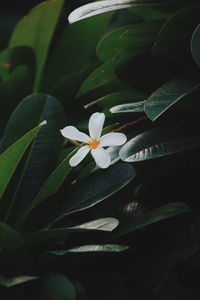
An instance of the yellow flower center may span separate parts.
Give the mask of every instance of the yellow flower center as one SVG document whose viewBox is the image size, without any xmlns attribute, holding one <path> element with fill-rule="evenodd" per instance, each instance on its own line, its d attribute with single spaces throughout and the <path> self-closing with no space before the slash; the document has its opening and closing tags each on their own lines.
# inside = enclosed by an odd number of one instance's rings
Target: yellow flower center
<svg viewBox="0 0 200 300">
<path fill-rule="evenodd" d="M 100 143 L 101 142 L 95 139 L 91 139 L 88 144 L 89 146 L 89 148 L 94 149 L 96 149 L 99 145 Z"/>
</svg>

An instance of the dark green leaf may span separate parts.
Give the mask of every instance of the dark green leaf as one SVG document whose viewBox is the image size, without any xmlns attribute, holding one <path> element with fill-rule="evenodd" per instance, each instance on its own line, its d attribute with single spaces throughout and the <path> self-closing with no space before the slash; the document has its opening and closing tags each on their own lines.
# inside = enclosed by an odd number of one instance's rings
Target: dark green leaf
<svg viewBox="0 0 200 300">
<path fill-rule="evenodd" d="M 7 149 L 7 150 L 0 155 L 0 171 L 1 169 L 0 176 L 0 198 L 1 198 L 13 174 L 16 168 L 24 153 L 27 148 L 39 131 L 44 125 L 44 123 L 38 126 L 30 131 Z"/>
<path fill-rule="evenodd" d="M 114 71 L 113 64 L 113 62 L 107 62 L 99 67 L 90 74 L 83 83 L 80 88 L 77 95 L 80 96 L 87 93 L 88 92 L 109 84 L 111 84 L 115 81 L 118 85 L 122 85 L 122 89 L 123 87 L 123 86 L 119 79 L 117 77 Z"/>
<path fill-rule="evenodd" d="M 9 119 L 10 115 L 15 108 L 23 97 L 25 97 L 30 91 L 32 87 L 32 80 L 29 69 L 28 67 L 24 65 L 20 65 L 8 76 L 6 77 L 4 81 L 0 83 L 0 97 L 4 104 L 2 108 L 3 108 L 3 113 L 1 114 L 0 123 L 0 133 L 4 130 L 6 123 Z"/>
<path fill-rule="evenodd" d="M 168 55 L 174 53 L 178 55 L 182 55 L 186 53 L 189 53 L 190 49 L 190 42 L 191 36 L 196 27 L 199 23 L 200 5 L 198 2 L 198 4 L 194 4 L 190 6 L 185 7 L 178 10 L 168 19 L 161 29 L 156 39 L 152 52 L 155 55 Z"/>
<path fill-rule="evenodd" d="M 63 104 L 64 108 L 68 110 L 71 107 L 72 103 L 72 99 L 73 101 L 76 97 L 76 93 L 77 94 L 80 87 L 83 82 L 91 72 L 93 70 L 91 66 L 87 65 L 89 66 L 85 68 L 84 69 L 66 76 L 56 82 L 57 83 L 52 86 L 54 87 L 48 88 L 50 94 L 53 95 L 59 99 L 60 99 L 61 103 Z M 50 80 L 47 82 L 50 83 Z M 47 75 L 46 78 L 48 77 Z"/>
<path fill-rule="evenodd" d="M 37 282 L 33 282 L 36 283 L 30 296 L 31 300 L 35 299 L 40 300 L 74 300 L 76 299 L 74 286 L 72 284 L 64 275 L 56 273 L 51 273 L 43 275 L 39 278 Z"/>
<path fill-rule="evenodd" d="M 98 1 L 94 3 L 88 4 L 85 5 L 79 8 L 72 12 L 69 16 L 69 22 L 72 23 L 76 22 L 82 19 L 86 18 L 99 14 L 111 11 L 119 10 L 120 9 L 129 8 L 134 6 L 143 5 L 161 5 L 159 4 L 164 3 L 167 1 L 161 0 L 119 0 L 109 0 L 104 1 Z"/>
<path fill-rule="evenodd" d="M 8 75 L 20 65 L 26 65 L 30 67 L 30 69 L 33 69 L 34 65 L 34 57 L 33 53 L 30 48 L 26 47 L 22 47 L 18 46 L 20 47 L 8 48 L 0 52 L 0 78 L 4 80 Z"/>
<path fill-rule="evenodd" d="M 167 128 L 162 127 L 150 129 L 136 136 L 127 142 L 120 150 L 119 155 L 122 160 L 128 162 L 136 162 L 156 158 L 171 154 L 189 149 L 200 146 L 200 138 L 196 133 L 196 135 L 181 128 L 176 127 L 176 126 L 170 126 Z"/>
<path fill-rule="evenodd" d="M 191 47 L 192 55 L 195 61 L 200 68 L 200 25 L 198 25 L 192 37 L 191 43 Z"/>
<path fill-rule="evenodd" d="M 58 237 L 64 234 L 68 233 L 72 233 L 88 231 L 103 231 L 108 232 L 112 231 L 117 227 L 119 223 L 117 219 L 113 218 L 103 218 L 97 220 L 88 222 L 83 224 L 71 227 L 65 228 L 53 228 L 53 229 L 37 231 L 29 234 L 25 236 L 25 239 L 28 244 L 34 244 L 43 242 L 53 238 Z"/>
<path fill-rule="evenodd" d="M 167 4 L 163 4 L 156 6 L 153 7 L 149 6 L 137 6 L 129 9 L 130 11 L 139 16 L 142 17 L 143 20 L 148 21 L 161 19 L 165 19 L 169 17 L 169 16 L 172 12 L 177 10 L 173 2 L 173 5 Z"/>
<path fill-rule="evenodd" d="M 69 162 L 70 158 L 74 155 L 77 150 L 77 148 L 76 148 L 61 162 L 51 174 L 46 181 L 34 199 L 29 207 L 24 214 L 23 217 L 25 219 L 32 209 L 48 198 L 50 196 L 56 193 L 59 189 L 63 182 L 70 172 L 72 168 L 70 167 Z"/>
<path fill-rule="evenodd" d="M 54 222 L 62 218 L 66 215 L 68 215 L 78 211 L 82 211 L 95 205 L 107 198 L 121 189 L 125 186 L 136 176 L 134 168 L 130 164 L 120 163 L 112 166 L 106 170 L 100 170 L 79 181 L 73 185 L 70 199 L 66 202 L 63 201 L 62 207 L 57 211 L 58 217 Z"/>
<path fill-rule="evenodd" d="M 181 214 L 191 212 L 191 211 L 190 207 L 186 204 L 181 202 L 176 202 L 172 203 L 169 203 L 161 206 L 150 211 L 148 211 L 141 215 L 133 217 L 121 222 L 119 226 L 114 232 L 110 234 L 111 239 L 114 239 L 124 235 L 135 230 L 140 229 L 151 224 L 170 218 Z"/>
<path fill-rule="evenodd" d="M 64 113 L 62 107 L 56 98 L 49 95 L 43 94 L 35 94 L 29 96 L 22 100 L 13 112 L 10 117 L 1 141 L 0 146 L 0 152 L 4 151 L 18 139 L 22 137 L 25 133 L 29 131 L 34 127 L 40 122 L 45 119 L 47 122 L 46 130 L 50 125 L 55 127 L 54 131 L 57 131 L 64 126 L 65 120 Z M 54 143 L 56 141 L 54 136 Z M 46 144 L 48 142 L 45 140 Z"/>
<path fill-rule="evenodd" d="M 82 285 L 78 282 L 73 282 L 75 290 L 76 290 L 76 300 L 88 300 L 88 297 Z"/>
<path fill-rule="evenodd" d="M 2 143 L 4 147 L 12 142 L 30 128 L 39 123 L 40 121 L 45 119 L 47 122 L 47 126 L 39 133 L 32 146 L 28 157 L 24 171 L 22 175 L 14 202 L 13 211 L 10 217 L 13 221 L 21 217 L 19 215 L 23 213 L 36 195 L 43 184 L 54 169 L 58 161 L 63 142 L 63 138 L 60 133 L 60 129 L 65 125 L 65 117 L 63 109 L 58 100 L 52 96 L 40 94 L 35 94 L 29 97 L 28 97 L 22 102 L 20 104 L 11 116 L 10 120 L 6 129 Z"/>
<path fill-rule="evenodd" d="M 34 90 L 37 91 L 39 87 L 40 83 L 41 77 L 48 53 L 53 34 L 54 34 L 64 2 L 64 0 L 55 0 L 53 1 L 45 1 L 33 8 L 28 14 L 28 15 L 21 19 L 14 30 L 9 43 L 9 47 L 24 46 L 28 46 L 34 51 L 36 59 L 36 74 L 35 85 Z"/>
<path fill-rule="evenodd" d="M 107 244 L 105 245 L 86 245 L 66 250 L 48 251 L 46 253 L 57 255 L 62 255 L 60 256 L 70 253 L 88 253 L 107 252 L 120 252 L 125 251 L 129 249 L 129 247 L 127 246 L 112 244 Z"/>
<path fill-rule="evenodd" d="M 91 106 L 96 105 L 103 109 L 108 109 L 114 106 L 115 105 L 120 104 L 124 102 L 126 102 L 126 103 L 135 101 L 135 102 L 146 99 L 146 95 L 143 93 L 139 91 L 131 89 L 132 90 L 126 90 L 109 94 L 88 104 L 83 107 L 88 108 Z"/>
<path fill-rule="evenodd" d="M 7 224 L 0 222 L 0 248 L 9 252 L 13 253 L 24 247 L 24 241 L 20 234 Z"/>
<path fill-rule="evenodd" d="M 162 86 L 151 95 L 150 96 L 145 103 L 145 111 L 147 115 L 150 119 L 154 121 L 155 120 L 168 109 L 173 105 L 196 89 L 199 88 L 200 84 L 200 76 L 197 74 L 188 74 L 184 76 L 181 76 L 168 82 Z"/>
<path fill-rule="evenodd" d="M 72 77 L 72 80 L 75 76 L 77 81 L 82 81 L 84 74 L 88 72 L 87 70 L 91 69 L 95 55 L 97 42 L 104 32 L 108 24 L 112 14 L 106 14 L 104 15 L 96 16 L 88 20 L 84 20 L 78 23 L 66 27 L 56 45 L 49 59 L 46 67 L 43 85 L 45 90 L 51 90 L 55 88 L 54 86 L 60 84 L 59 82 L 62 80 L 67 80 L 67 77 Z M 59 56 L 59 62 L 57 61 Z"/>
<path fill-rule="evenodd" d="M 158 21 L 154 21 L 139 23 L 131 25 L 127 25 L 113 30 L 104 35 L 97 45 L 97 54 L 100 59 L 104 62 L 111 59 L 123 51 L 131 48 L 132 56 L 133 57 L 143 53 L 151 46 L 154 41 L 159 30 L 163 22 L 159 20 Z"/>
</svg>

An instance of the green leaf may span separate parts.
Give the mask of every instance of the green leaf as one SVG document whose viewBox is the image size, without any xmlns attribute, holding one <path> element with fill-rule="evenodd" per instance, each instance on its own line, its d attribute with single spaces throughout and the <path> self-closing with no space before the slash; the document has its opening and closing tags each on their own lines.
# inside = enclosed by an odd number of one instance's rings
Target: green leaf
<svg viewBox="0 0 200 300">
<path fill-rule="evenodd" d="M 68 109 L 71 108 L 72 102 L 76 97 L 76 95 L 80 87 L 83 82 L 90 74 L 93 70 L 92 66 L 87 65 L 87 67 L 79 71 L 63 77 L 63 78 L 57 81 L 51 88 L 46 88 L 48 89 L 50 94 L 58 98 L 61 102 L 66 110 L 70 110 Z M 51 83 L 49 79 L 48 84 Z M 48 78 L 48 76 L 45 77 Z"/>
<path fill-rule="evenodd" d="M 55 128 L 56 133 L 63 125 L 64 127 L 65 119 L 64 113 L 62 107 L 57 99 L 49 95 L 43 94 L 33 94 L 23 99 L 13 112 L 10 117 L 0 143 L 0 152 L 4 151 L 10 146 L 44 119 L 47 121 L 47 126 L 45 127 L 46 131 L 50 126 Z M 57 144 L 55 135 L 53 142 Z M 60 143 L 62 143 L 63 138 L 60 138 Z M 47 140 L 44 141 L 47 143 Z"/>
<path fill-rule="evenodd" d="M 194 4 L 190 6 L 185 7 L 178 10 L 170 17 L 162 27 L 157 37 L 153 48 L 152 49 L 152 55 L 169 55 L 175 53 L 179 56 L 185 54 L 189 54 L 190 48 L 190 41 L 192 34 L 199 22 L 200 4 Z"/>
<path fill-rule="evenodd" d="M 138 229 L 144 228 L 144 227 L 155 223 L 184 213 L 192 212 L 191 211 L 190 207 L 186 204 L 181 202 L 173 202 L 175 203 L 171 203 L 165 204 L 161 206 L 150 211 L 148 211 L 143 214 L 138 216 L 134 216 L 134 218 L 129 218 L 121 222 L 120 223 L 119 227 L 112 233 L 109 236 L 112 240 L 119 237 Z"/>
<path fill-rule="evenodd" d="M 66 178 L 70 172 L 72 168 L 70 167 L 69 162 L 70 158 L 74 155 L 77 150 L 77 148 L 76 148 L 58 165 L 48 178 L 30 205 L 26 210 L 26 211 L 23 216 L 24 220 L 28 215 L 34 208 L 45 200 L 49 197 L 57 192 Z"/>
<path fill-rule="evenodd" d="M 20 219 L 20 215 L 24 212 L 36 195 L 43 184 L 54 169 L 57 164 L 63 143 L 63 138 L 60 133 L 60 129 L 65 125 L 65 116 L 63 108 L 58 100 L 52 96 L 41 94 L 35 94 L 23 100 L 14 112 L 11 117 L 7 127 L 5 133 L 2 143 L 3 145 L 8 144 L 19 135 L 21 136 L 25 131 L 37 124 L 44 119 L 48 122 L 45 127 L 37 136 L 30 150 L 23 173 L 20 180 L 17 191 L 13 201 L 14 203 L 13 210 L 11 213 L 10 219 L 13 223 L 15 219 Z"/>
<path fill-rule="evenodd" d="M 99 67 L 90 74 L 85 80 L 81 86 L 77 94 L 79 96 L 80 96 L 87 93 L 92 90 L 99 88 L 105 85 L 110 84 L 115 81 L 118 81 L 120 85 L 120 81 L 117 78 L 113 68 L 113 63 L 111 62 L 107 62 Z"/>
<path fill-rule="evenodd" d="M 144 112 L 144 105 L 145 101 L 139 101 L 141 102 L 130 103 L 118 105 L 111 108 L 110 107 L 110 112 L 113 113 L 127 113 L 140 112 Z"/>
<path fill-rule="evenodd" d="M 3 286 L 8 288 L 16 285 L 21 284 L 37 279 L 39 277 L 33 276 L 20 276 L 9 278 L 5 278 L 7 277 L 0 276 L 0 286 Z"/>
<path fill-rule="evenodd" d="M 104 1 L 98 1 L 94 3 L 88 4 L 85 5 L 75 10 L 70 14 L 68 18 L 70 23 L 73 23 L 85 18 L 86 18 L 99 14 L 111 11 L 119 10 L 120 9 L 129 8 L 134 6 L 143 5 L 161 5 L 159 4 L 164 3 L 167 1 L 161 0 L 119 0 L 106 0 Z"/>
<path fill-rule="evenodd" d="M 44 123 L 41 123 L 40 125 L 30 131 L 7 149 L 7 150 L 0 155 L 0 171 L 1 169 L 0 176 L 0 198 L 1 198 L 18 164 L 27 148 L 39 131 L 44 125 Z"/>
<path fill-rule="evenodd" d="M 129 164 L 120 163 L 114 165 L 110 167 L 106 170 L 100 170 L 90 175 L 74 184 L 71 191 L 69 201 L 63 201 L 61 206 L 57 212 L 58 217 L 53 221 L 54 223 L 65 216 L 73 213 L 87 209 L 97 204 L 115 193 L 121 189 L 129 183 L 135 176 L 135 169 Z"/>
<path fill-rule="evenodd" d="M 14 253 L 18 251 L 19 249 L 24 248 L 24 241 L 20 234 L 7 224 L 0 222 L 0 247 L 1 249 L 11 253 Z"/>
<path fill-rule="evenodd" d="M 200 87 L 200 78 L 199 74 L 186 74 L 188 75 L 181 76 L 172 80 L 168 82 L 162 86 L 152 94 L 150 96 L 145 103 L 145 111 L 147 115 L 150 119 L 154 121 L 168 109 L 173 105 L 190 93 Z"/>
<path fill-rule="evenodd" d="M 153 20 L 164 19 L 168 18 L 172 12 L 177 10 L 177 8 L 174 4 L 173 2 L 173 5 L 163 3 L 163 4 L 156 6 L 153 7 L 149 6 L 137 6 L 129 9 L 130 11 L 139 16 L 145 21 L 149 21 Z"/>
<path fill-rule="evenodd" d="M 8 48 L 0 52 L 0 78 L 4 80 L 6 77 L 20 65 L 26 65 L 31 69 L 33 69 L 34 65 L 34 57 L 33 53 L 30 48 L 22 46 L 20 47 Z"/>
<path fill-rule="evenodd" d="M 125 91 L 115 92 L 104 96 L 85 105 L 84 108 L 86 108 L 86 109 L 94 105 L 98 105 L 100 108 L 105 109 L 112 108 L 113 106 L 114 105 L 121 104 L 122 101 L 126 102 L 129 101 L 144 99 L 146 95 L 137 91 L 131 90 L 123 90 Z"/>
<path fill-rule="evenodd" d="M 113 218 L 102 218 L 79 225 L 71 227 L 65 228 L 55 228 L 47 230 L 36 231 L 26 235 L 25 238 L 26 242 L 30 245 L 43 242 L 48 240 L 54 238 L 58 237 L 64 234 L 88 231 L 101 231 L 108 232 L 112 231 L 118 226 L 119 222 L 117 219 Z"/>
<path fill-rule="evenodd" d="M 136 136 L 127 142 L 120 150 L 119 155 L 122 160 L 128 162 L 136 162 L 160 157 L 200 146 L 200 139 L 198 135 L 186 129 L 177 127 L 176 124 L 173 126 L 163 127 L 150 129 Z"/>
<path fill-rule="evenodd" d="M 45 75 L 43 81 L 43 85 L 45 90 L 49 90 L 54 89 L 56 85 L 58 85 L 61 80 L 67 79 L 67 77 L 77 77 L 77 81 L 83 80 L 82 78 L 85 73 L 92 68 L 96 50 L 96 45 L 100 38 L 104 32 L 113 14 L 104 14 L 77 23 L 66 27 L 56 45 L 47 63 L 45 70 Z M 57 61 L 59 56 L 59 62 Z"/>
<path fill-rule="evenodd" d="M 33 295 L 33 299 L 31 294 L 29 299 L 48 300 L 65 300 L 63 299 L 70 300 L 74 300 L 76 299 L 74 286 L 72 284 L 64 275 L 57 273 L 49 273 L 44 275 L 39 278 L 36 284 L 33 288 L 34 288 Z"/>
<path fill-rule="evenodd" d="M 4 102 L 3 109 L 3 113 L 1 114 L 0 123 L 0 133 L 4 130 L 6 123 L 8 120 L 12 112 L 18 104 L 21 99 L 27 95 L 30 91 L 32 87 L 32 80 L 30 72 L 28 67 L 24 65 L 20 65 L 9 75 L 6 77 L 4 81 L 0 83 L 0 96 L 3 102 Z"/>
<path fill-rule="evenodd" d="M 198 25 L 193 34 L 191 42 L 191 49 L 192 55 L 195 61 L 200 68 L 200 25 Z"/>
<path fill-rule="evenodd" d="M 14 30 L 9 43 L 9 47 L 24 46 L 28 46 L 34 51 L 36 59 L 36 75 L 34 89 L 36 92 L 39 88 L 40 82 L 43 70 L 45 64 L 49 49 L 52 38 L 54 33 L 64 4 L 64 0 L 55 0 L 53 1 L 45 1 L 33 8 L 28 14 L 28 15 L 21 19 Z"/>
<path fill-rule="evenodd" d="M 75 290 L 76 290 L 76 300 L 88 300 L 88 298 L 84 289 L 80 283 L 76 281 L 77 282 L 73 282 Z"/>
<path fill-rule="evenodd" d="M 61 256 L 70 253 L 89 253 L 108 252 L 120 252 L 128 250 L 129 248 L 128 246 L 112 244 L 108 244 L 104 245 L 86 245 L 66 250 L 48 251 L 45 252 L 49 254 L 59 255 Z"/>
<path fill-rule="evenodd" d="M 109 94 L 96 100 L 91 102 L 83 107 L 88 108 L 91 106 L 96 105 L 103 109 L 108 109 L 114 106 L 114 105 L 121 104 L 122 102 L 122 101 L 127 103 L 130 102 L 130 105 L 134 100 L 137 104 L 138 101 L 146 99 L 147 95 L 144 94 L 144 93 L 133 89 L 129 90 L 128 89 L 122 91 Z"/>
<path fill-rule="evenodd" d="M 90 93 L 92 96 L 92 98 L 95 97 L 95 99 L 111 93 L 127 89 L 127 86 L 120 80 L 116 74 L 115 69 L 122 63 L 128 59 L 132 58 L 133 54 L 132 48 L 131 48 L 126 51 L 123 51 L 114 55 L 113 58 L 97 68 L 87 77 L 81 86 L 77 94 L 77 96 L 81 96 L 85 94 L 87 95 L 85 97 L 90 99 Z"/>
<path fill-rule="evenodd" d="M 104 35 L 97 45 L 97 54 L 100 59 L 104 62 L 111 59 L 117 55 L 121 52 L 123 52 L 127 49 L 131 49 L 131 53 L 132 57 L 137 56 L 143 53 L 148 49 L 149 49 L 152 44 L 153 43 L 160 28 L 163 23 L 160 19 L 156 21 L 152 21 L 139 23 L 131 25 L 127 25 L 113 30 Z"/>
</svg>

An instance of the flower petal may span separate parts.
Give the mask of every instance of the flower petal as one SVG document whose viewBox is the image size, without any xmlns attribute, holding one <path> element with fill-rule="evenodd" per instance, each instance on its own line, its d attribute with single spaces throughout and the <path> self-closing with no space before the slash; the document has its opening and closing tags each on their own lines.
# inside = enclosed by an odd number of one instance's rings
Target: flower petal
<svg viewBox="0 0 200 300">
<path fill-rule="evenodd" d="M 87 143 L 90 139 L 88 135 L 79 131 L 76 127 L 72 126 L 68 126 L 66 127 L 61 130 L 61 134 L 66 138 L 79 141 Z"/>
<path fill-rule="evenodd" d="M 126 135 L 122 133 L 117 133 L 113 132 L 115 133 L 111 133 L 105 134 L 105 135 L 101 137 L 100 141 L 100 145 L 99 145 L 100 147 L 113 146 L 119 146 L 125 143 L 127 139 Z"/>
<path fill-rule="evenodd" d="M 102 148 L 96 148 L 98 149 L 93 149 L 92 148 L 91 153 L 98 167 L 99 166 L 101 168 L 106 168 L 110 166 L 111 160 L 109 154 Z"/>
<path fill-rule="evenodd" d="M 89 133 L 91 138 L 94 139 L 99 139 L 101 135 L 101 134 L 105 119 L 105 115 L 106 114 L 97 112 L 91 115 L 89 122 Z"/>
<path fill-rule="evenodd" d="M 75 155 L 73 155 L 71 159 L 69 161 L 70 166 L 73 167 L 77 166 L 85 157 L 88 153 L 89 153 L 90 149 L 88 146 L 84 146 L 82 147 L 77 151 Z"/>
</svg>

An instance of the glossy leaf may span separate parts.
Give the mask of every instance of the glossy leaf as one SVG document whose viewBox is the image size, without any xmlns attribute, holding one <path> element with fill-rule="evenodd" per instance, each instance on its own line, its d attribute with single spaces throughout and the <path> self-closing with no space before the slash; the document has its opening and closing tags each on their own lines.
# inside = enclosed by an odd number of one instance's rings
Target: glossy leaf
<svg viewBox="0 0 200 300">
<path fill-rule="evenodd" d="M 21 284 L 37 279 L 39 277 L 33 276 L 20 276 L 9 278 L 5 278 L 7 277 L 0 276 L 0 286 L 3 286 L 8 288 L 13 286 Z"/>
<path fill-rule="evenodd" d="M 195 61 L 200 68 L 200 25 L 198 25 L 192 37 L 191 43 L 191 47 L 192 55 Z"/>
<path fill-rule="evenodd" d="M 65 300 L 63 299 L 70 300 L 74 300 L 76 299 L 74 286 L 73 285 L 64 275 L 57 273 L 48 273 L 46 274 L 41 276 L 38 280 L 38 287 L 36 282 L 35 287 L 34 285 L 35 289 L 31 292 L 33 293 L 30 295 L 31 299 L 36 299 L 41 300 L 45 299 L 46 300 Z"/>
<path fill-rule="evenodd" d="M 23 215 L 23 219 L 25 219 L 28 215 L 34 208 L 45 200 L 49 197 L 57 192 L 66 178 L 70 172 L 72 168 L 70 167 L 69 162 L 70 158 L 74 155 L 77 150 L 78 149 L 74 149 L 55 169 L 47 179 L 30 205 L 26 210 Z"/>
<path fill-rule="evenodd" d="M 114 165 L 110 167 L 106 170 L 100 170 L 88 176 L 83 180 L 81 180 L 74 184 L 71 191 L 70 198 L 67 202 L 63 202 L 57 213 L 58 217 L 53 221 L 55 222 L 67 215 L 80 211 L 87 209 L 99 203 L 110 196 L 118 191 L 128 184 L 135 176 L 135 171 L 133 167 L 128 164 L 120 163 Z"/>
<path fill-rule="evenodd" d="M 66 27 L 58 41 L 55 46 L 50 56 L 45 69 L 45 75 L 43 79 L 43 88 L 48 91 L 54 89 L 58 85 L 60 81 L 67 80 L 67 77 L 72 77 L 72 81 L 75 76 L 77 81 L 82 81 L 85 73 L 87 74 L 88 70 L 91 72 L 93 69 L 93 63 L 95 55 L 96 49 L 96 45 L 100 38 L 104 32 L 111 18 L 112 14 L 106 14 L 93 17 L 88 20 L 84 20 L 75 24 Z M 65 101 L 69 100 L 67 97 Z M 57 61 L 59 56 L 59 62 Z"/>
<path fill-rule="evenodd" d="M 125 90 L 118 92 L 112 93 L 98 99 L 84 106 L 86 108 L 88 108 L 94 105 L 98 105 L 98 106 L 103 109 L 107 108 L 106 109 L 113 107 L 115 105 L 120 104 L 124 102 L 130 102 L 130 105 L 134 100 L 137 104 L 138 101 L 146 99 L 147 95 L 139 91 L 132 89 L 130 90 Z"/>
<path fill-rule="evenodd" d="M 65 120 L 64 113 L 62 107 L 57 99 L 49 95 L 45 94 L 34 94 L 24 98 L 12 113 L 7 124 L 5 131 L 1 140 L 0 147 L 0 152 L 4 151 L 12 144 L 18 139 L 22 137 L 25 133 L 29 131 L 39 123 L 40 121 L 45 119 L 47 122 L 46 131 L 48 128 L 48 136 L 53 130 L 57 133 L 62 126 L 64 126 Z M 54 140 L 54 144 L 57 144 L 58 142 L 62 143 L 62 139 L 59 133 L 59 140 L 56 133 L 52 139 Z M 49 141 L 45 139 L 45 143 L 43 139 L 43 145 Z"/>
<path fill-rule="evenodd" d="M 55 31 L 60 15 L 64 2 L 63 0 L 55 0 L 53 1 L 45 1 L 33 8 L 28 14 L 28 15 L 21 19 L 13 32 L 9 43 L 9 47 L 24 46 L 28 46 L 34 51 L 36 59 L 36 73 L 35 86 L 34 88 L 36 92 L 39 88 L 41 77 L 46 60 L 53 35 Z"/>
<path fill-rule="evenodd" d="M 157 55 L 169 55 L 175 53 L 178 55 L 183 55 L 190 51 L 189 49 L 191 36 L 196 27 L 199 23 L 200 3 L 187 6 L 178 10 L 171 16 L 169 18 L 166 22 L 162 27 L 157 37 L 153 48 L 152 49 L 152 54 Z"/>
<path fill-rule="evenodd" d="M 60 255 L 65 255 L 69 253 L 89 253 L 108 252 L 120 252 L 128 250 L 129 248 L 128 246 L 112 244 L 108 244 L 104 245 L 86 245 L 66 250 L 49 251 L 45 252 L 49 254 Z"/>
<path fill-rule="evenodd" d="M 105 0 L 103 1 L 99 1 L 89 4 L 87 4 L 75 10 L 70 14 L 68 18 L 70 23 L 73 23 L 85 18 L 86 18 L 99 14 L 111 11 L 113 11 L 121 9 L 128 8 L 139 5 L 157 5 L 167 1 L 161 0 L 111 0 Z"/>
<path fill-rule="evenodd" d="M 118 226 L 119 222 L 117 219 L 113 218 L 102 218 L 79 225 L 71 227 L 65 228 L 56 228 L 45 230 L 44 230 L 33 232 L 25 236 L 25 239 L 28 244 L 34 244 L 43 242 L 48 240 L 54 238 L 58 237 L 64 234 L 71 233 L 81 232 L 90 231 L 99 231 L 110 232 L 112 231 Z"/>
<path fill-rule="evenodd" d="M 1 169 L 0 176 L 0 198 L 1 198 L 18 164 L 27 148 L 35 137 L 39 131 L 44 125 L 44 123 L 41 123 L 40 125 L 30 131 L 21 138 L 15 143 L 12 145 L 4 152 L 0 155 L 0 171 Z"/>
<path fill-rule="evenodd" d="M 144 112 L 144 105 L 145 101 L 139 101 L 141 102 L 130 103 L 118 105 L 111 108 L 110 107 L 110 112 L 113 113 L 127 113 L 140 112 Z"/>
<path fill-rule="evenodd" d="M 158 21 L 143 22 L 131 25 L 127 25 L 113 30 L 104 35 L 97 45 L 97 54 L 100 59 L 105 62 L 111 59 L 121 52 L 127 49 L 131 49 L 132 57 L 136 56 L 145 52 L 153 43 L 158 33 L 163 21 L 158 20 Z"/>
<path fill-rule="evenodd" d="M 145 111 L 147 115 L 150 119 L 154 121 L 155 120 L 173 105 L 182 99 L 200 86 L 200 76 L 197 74 L 187 74 L 187 75 L 176 78 L 168 82 L 162 86 L 151 95 L 150 96 L 145 103 Z"/>
<path fill-rule="evenodd" d="M 160 157 L 200 146 L 200 139 L 198 135 L 189 131 L 179 128 L 175 125 L 173 126 L 156 128 L 150 129 L 136 136 L 127 142 L 120 150 L 119 155 L 122 160 L 128 162 L 136 162 Z"/>
<path fill-rule="evenodd" d="M 40 94 L 35 94 L 23 100 L 11 116 L 10 120 L 6 129 L 2 143 L 4 147 L 23 134 L 24 131 L 28 131 L 28 129 L 39 123 L 43 119 L 47 120 L 47 125 L 45 127 L 37 136 L 30 150 L 22 176 L 21 176 L 17 192 L 14 196 L 14 202 L 13 211 L 11 212 L 10 221 L 20 218 L 20 216 L 26 209 L 38 192 L 38 191 L 56 166 L 62 148 L 63 140 L 59 130 L 65 125 L 65 117 L 63 109 L 58 100 L 52 96 Z M 29 117 L 27 122 L 27 116 Z"/>
<path fill-rule="evenodd" d="M 159 222 L 178 215 L 191 212 L 191 210 L 189 206 L 185 203 L 179 202 L 173 202 L 175 203 L 171 203 L 165 204 L 159 207 L 152 210 L 148 211 L 143 214 L 138 216 L 134 216 L 133 218 L 129 218 L 126 220 L 121 222 L 119 227 L 110 235 L 111 239 L 114 239 L 129 233 L 135 230 L 143 228 L 146 226 Z"/>
</svg>

